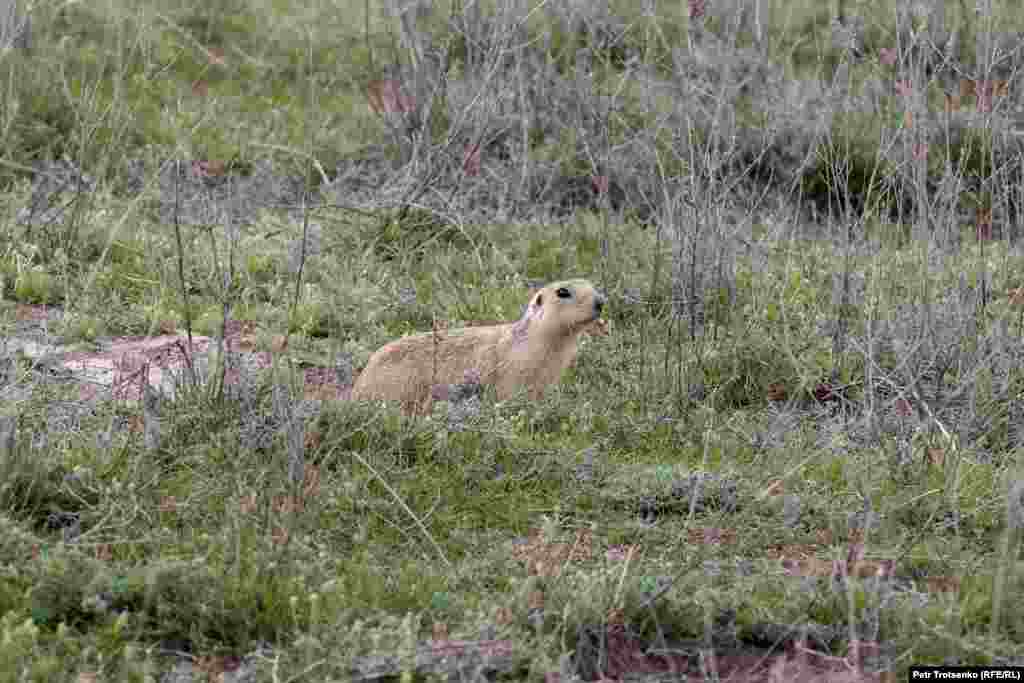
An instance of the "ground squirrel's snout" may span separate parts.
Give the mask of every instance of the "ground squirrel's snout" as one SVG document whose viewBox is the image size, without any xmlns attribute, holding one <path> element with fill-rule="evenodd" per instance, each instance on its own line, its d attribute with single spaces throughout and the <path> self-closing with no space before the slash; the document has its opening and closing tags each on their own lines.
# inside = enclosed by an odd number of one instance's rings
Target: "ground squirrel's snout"
<svg viewBox="0 0 1024 683">
<path fill-rule="evenodd" d="M 598 317 L 601 314 L 603 307 L 606 302 L 606 297 L 599 293 L 594 296 L 594 305 L 595 313 Z"/>
</svg>

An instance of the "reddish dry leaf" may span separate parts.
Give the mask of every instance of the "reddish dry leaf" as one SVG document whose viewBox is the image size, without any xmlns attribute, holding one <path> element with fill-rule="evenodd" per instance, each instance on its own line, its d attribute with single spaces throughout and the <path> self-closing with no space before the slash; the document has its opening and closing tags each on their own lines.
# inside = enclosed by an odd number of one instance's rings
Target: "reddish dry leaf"
<svg viewBox="0 0 1024 683">
<path fill-rule="evenodd" d="M 226 64 L 224 49 L 217 47 L 212 47 L 208 49 L 209 57 L 209 62 L 214 65 L 223 66 Z"/>
<path fill-rule="evenodd" d="M 479 175 L 481 168 L 481 149 L 479 143 L 471 147 L 467 146 L 464 152 L 462 167 L 467 176 L 475 176 Z"/>
<path fill-rule="evenodd" d="M 814 397 L 820 402 L 824 403 L 830 401 L 838 400 L 838 395 L 832 385 L 828 383 L 820 383 L 814 388 L 813 393 Z"/>
<path fill-rule="evenodd" d="M 215 177 L 224 175 L 226 168 L 225 162 L 221 160 L 193 160 L 191 163 L 191 171 L 194 176 L 203 178 L 208 177 Z"/>
<path fill-rule="evenodd" d="M 884 577 L 890 575 L 893 564 L 892 560 L 875 561 L 869 560 L 865 560 L 846 567 L 850 574 L 859 578 Z"/>
<path fill-rule="evenodd" d="M 992 239 L 992 213 L 991 209 L 978 209 L 976 212 L 976 236 L 979 241 L 988 241 Z"/>
<path fill-rule="evenodd" d="M 241 498 L 239 501 L 239 509 L 242 514 L 250 514 L 255 512 L 257 508 L 257 498 L 255 494 L 251 494 Z"/>
<path fill-rule="evenodd" d="M 510 608 L 503 606 L 495 609 L 494 622 L 500 626 L 504 626 L 512 623 L 514 616 Z"/>
<path fill-rule="evenodd" d="M 324 400 L 346 400 L 351 392 L 351 383 L 345 385 L 341 384 L 337 374 L 333 368 L 326 368 L 310 367 L 303 370 L 305 395 L 311 398 L 317 397 Z M 315 444 L 319 444 L 319 437 L 314 432 Z M 312 447 L 312 443 L 308 445 Z"/>
<path fill-rule="evenodd" d="M 257 338 L 253 335 L 244 335 L 246 336 L 241 336 L 231 342 L 227 340 L 232 350 L 249 352 L 253 351 L 256 347 Z"/>
<path fill-rule="evenodd" d="M 688 539 L 690 543 L 702 545 L 710 545 L 733 544 L 736 540 L 736 531 L 729 529 L 725 529 L 714 527 L 708 527 L 706 528 L 690 529 L 688 533 Z"/>
<path fill-rule="evenodd" d="M 643 642 L 628 633 L 624 625 L 609 625 L 606 629 L 607 657 L 607 667 L 602 674 L 613 679 L 619 679 L 632 675 L 644 675 L 666 673 L 682 673 L 688 669 L 688 658 L 682 655 L 663 655 L 644 652 Z"/>
<path fill-rule="evenodd" d="M 631 555 L 636 553 L 640 546 L 634 545 L 625 546 L 621 545 L 616 545 L 614 546 L 610 546 L 606 551 L 605 556 L 608 561 L 615 562 L 619 562 L 626 561 Z"/>
<path fill-rule="evenodd" d="M 769 546 L 766 551 L 766 556 L 770 559 L 780 559 L 794 558 L 803 559 L 811 557 L 821 549 L 819 546 L 808 544 L 785 544 L 779 545 Z"/>
<path fill-rule="evenodd" d="M 911 416 L 913 412 L 911 404 L 906 399 L 901 397 L 902 398 L 897 399 L 894 405 L 894 412 L 899 416 L 903 418 Z"/>
<path fill-rule="evenodd" d="M 304 448 L 307 450 L 315 450 L 322 444 L 323 434 L 319 430 L 311 429 L 305 433 L 304 442 Z M 318 388 L 322 391 L 324 387 Z"/>
<path fill-rule="evenodd" d="M 863 560 L 866 550 L 863 542 L 864 532 L 862 529 L 854 529 L 850 535 L 851 541 L 848 545 L 847 555 L 845 561 L 848 566 L 852 566 Z"/>
<path fill-rule="evenodd" d="M 570 547 L 568 543 L 556 542 L 549 543 L 544 541 L 535 533 L 531 533 L 531 537 L 527 542 L 518 544 L 510 551 L 513 557 L 525 563 L 530 574 L 540 576 L 556 576 L 560 574 L 565 564 L 592 556 L 591 541 L 585 540 L 589 537 L 577 535 L 576 543 Z"/>
<path fill-rule="evenodd" d="M 1008 82 L 1004 80 L 979 80 L 972 83 L 972 90 L 977 98 L 977 108 L 979 112 L 990 112 L 993 108 L 995 98 L 1008 96 Z"/>
<path fill-rule="evenodd" d="M 369 85 L 367 94 L 371 109 L 379 115 L 412 113 L 416 107 L 414 98 L 403 91 L 398 81 L 392 79 L 372 81 Z"/>
<path fill-rule="evenodd" d="M 448 401 L 451 393 L 451 386 L 447 384 L 433 384 L 431 387 L 431 396 L 434 401 Z"/>
<path fill-rule="evenodd" d="M 590 529 L 579 529 L 576 534 L 573 547 L 570 556 L 570 561 L 579 561 L 593 557 L 593 536 Z"/>
<path fill-rule="evenodd" d="M 834 570 L 833 563 L 819 558 L 810 557 L 801 560 L 787 559 L 782 559 L 782 565 L 787 574 L 794 576 L 801 576 L 805 577 L 816 576 L 820 577 L 832 575 Z"/>
<path fill-rule="evenodd" d="M 233 672 L 240 668 L 241 664 L 241 658 L 233 655 L 227 655 L 223 656 L 203 656 L 196 659 L 196 666 L 210 677 L 216 677 L 223 680 L 223 674 L 227 672 Z"/>
<path fill-rule="evenodd" d="M 974 83 L 974 93 L 979 96 L 992 97 L 1003 97 L 1008 95 L 1008 82 L 1005 80 L 980 80 Z"/>
<path fill-rule="evenodd" d="M 304 511 L 304 503 L 303 499 L 290 495 L 280 495 L 273 498 L 273 506 L 276 511 L 284 515 L 298 513 Z"/>
<path fill-rule="evenodd" d="M 887 579 L 892 577 L 895 572 L 896 563 L 893 558 L 882 560 L 877 563 L 877 571 L 876 576 Z"/>
<path fill-rule="evenodd" d="M 957 593 L 960 591 L 961 583 L 959 578 L 951 576 L 933 576 L 925 578 L 925 582 L 928 590 L 933 593 Z"/>
<path fill-rule="evenodd" d="M 45 305 L 33 304 L 17 304 L 15 311 L 15 318 L 20 321 L 45 321 L 48 317 L 48 309 Z"/>
<path fill-rule="evenodd" d="M 126 427 L 129 432 L 136 433 L 143 433 L 143 419 L 141 415 L 131 415 L 126 418 Z"/>
<path fill-rule="evenodd" d="M 788 575 L 797 576 L 828 576 L 835 577 L 854 576 L 858 578 L 885 577 L 892 575 L 895 564 L 893 560 L 889 559 L 879 561 L 858 559 L 851 561 L 849 557 L 845 560 L 828 561 L 813 557 L 807 557 L 799 560 L 787 558 L 782 559 L 782 565 Z M 855 557 L 858 551 L 851 550 Z"/>
<path fill-rule="evenodd" d="M 307 466 L 305 472 L 303 488 L 303 495 L 308 498 L 316 497 L 320 491 L 320 468 L 317 466 Z"/>
<path fill-rule="evenodd" d="M 94 384 L 82 384 L 79 388 L 79 396 L 80 400 L 90 402 L 96 400 L 99 395 L 101 390 L 100 387 Z"/>
</svg>

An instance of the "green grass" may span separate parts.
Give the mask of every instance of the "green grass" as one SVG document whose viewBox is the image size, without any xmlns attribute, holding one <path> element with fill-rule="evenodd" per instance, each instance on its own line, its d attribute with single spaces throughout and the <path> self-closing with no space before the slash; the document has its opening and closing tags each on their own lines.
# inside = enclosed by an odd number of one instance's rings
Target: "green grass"
<svg viewBox="0 0 1024 683">
<path fill-rule="evenodd" d="M 185 661 L 212 677 L 241 656 L 258 681 L 345 680 L 380 663 L 388 680 L 441 680 L 413 655 L 430 640 L 501 641 L 512 651 L 497 660 L 501 680 L 541 680 L 551 672 L 593 674 L 598 658 L 589 636 L 619 622 L 653 648 L 778 653 L 803 629 L 824 634 L 808 642 L 842 657 L 854 640 L 880 643 L 885 665 L 900 676 L 912 664 L 1004 664 L 1024 649 L 1020 487 L 1021 309 L 1006 293 L 1020 286 L 1021 256 L 1009 237 L 978 239 L 975 211 L 990 208 L 1011 226 L 1014 148 L 989 124 L 940 120 L 937 79 L 926 90 L 930 112 L 907 132 L 901 100 L 887 91 L 878 107 L 838 113 L 824 127 L 779 105 L 829 102 L 832 71 L 850 57 L 829 44 L 829 10 L 811 2 L 772 8 L 770 56 L 794 90 L 756 79 L 743 96 L 695 66 L 704 95 L 671 81 L 674 47 L 688 49 L 685 2 L 651 18 L 616 4 L 625 28 L 595 14 L 571 31 L 558 3 L 529 17 L 528 76 L 509 66 L 470 83 L 482 93 L 462 119 L 446 108 L 460 96 L 455 77 L 425 126 L 394 117 L 392 129 L 367 106 L 366 86 L 412 58 L 395 22 L 373 4 L 111 2 L 39 5 L 33 14 L 33 53 L 0 52 L 0 192 L 0 326 L 6 340 L 32 335 L 87 351 L 105 338 L 175 331 L 217 336 L 225 316 L 249 324 L 244 351 L 266 353 L 271 367 L 221 385 L 216 353 L 198 382 L 146 409 L 136 401 L 92 399 L 21 352 L 0 355 L 0 681 L 152 680 Z M 527 299 L 529 282 L 589 277 L 609 295 L 610 336 L 587 338 L 575 366 L 543 401 L 484 399 L 476 412 L 441 403 L 426 419 L 345 400 L 313 400 L 302 372 L 348 359 L 357 371 L 384 342 L 434 325 L 517 319 Z M 223 162 L 233 184 L 258 175 L 262 160 L 313 191 L 334 180 L 348 188 L 293 217 L 271 206 L 241 224 L 160 221 L 159 166 L 169 160 Z M 98 181 L 96 191 L 59 197 L 74 207 L 49 226 L 27 226 L 15 214 L 32 198 L 32 163 L 67 157 Z M 876 52 L 896 40 L 891 2 L 864 4 L 866 56 L 850 66 L 855 84 L 896 79 L 910 64 L 882 65 Z M 596 198 L 556 224 L 533 206 L 610 175 L 629 203 L 621 220 Z M 475 43 L 445 22 L 451 8 L 438 6 L 416 31 L 466 61 Z M 515 150 L 508 161 L 488 150 L 480 176 L 466 171 L 463 153 L 482 131 Z M 535 97 L 558 114 L 521 124 L 495 112 Z M 594 47 L 595 90 L 576 92 L 576 49 Z M 854 199 L 832 229 L 810 225 L 811 204 L 823 213 L 836 196 Z M 27 321 L 41 303 L 63 310 L 45 329 Z M 929 142 L 928 160 L 907 161 L 911 132 Z M 948 159 L 963 183 L 944 195 L 937 189 Z M 143 162 L 144 189 L 129 192 L 128 159 Z M 910 205 L 922 191 L 935 202 L 927 225 Z M 643 657 L 609 635 L 613 656 Z M 335 165 L 364 163 L 339 181 Z M 480 207 L 511 211 L 506 221 Z"/>
</svg>

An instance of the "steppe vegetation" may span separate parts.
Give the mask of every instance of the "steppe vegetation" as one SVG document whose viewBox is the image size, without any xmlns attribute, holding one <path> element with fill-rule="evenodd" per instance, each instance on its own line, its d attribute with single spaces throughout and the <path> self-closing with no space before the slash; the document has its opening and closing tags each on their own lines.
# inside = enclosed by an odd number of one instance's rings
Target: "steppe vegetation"
<svg viewBox="0 0 1024 683">
<path fill-rule="evenodd" d="M 0 613 L 0 681 L 642 680 L 903 681 L 911 664 L 1024 665 L 1024 406 L 1024 100 L 1020 92 L 1024 17 L 1013 0 L 676 0 L 386 0 L 104 0 L 0 2 Z M 354 375 L 381 343 L 409 332 L 518 317 L 531 285 L 568 277 L 588 277 L 607 293 L 610 335 L 590 337 L 561 386 L 540 402 L 455 390 L 425 418 L 345 399 Z M 81 363 L 115 354 L 110 374 L 89 374 Z"/>
</svg>

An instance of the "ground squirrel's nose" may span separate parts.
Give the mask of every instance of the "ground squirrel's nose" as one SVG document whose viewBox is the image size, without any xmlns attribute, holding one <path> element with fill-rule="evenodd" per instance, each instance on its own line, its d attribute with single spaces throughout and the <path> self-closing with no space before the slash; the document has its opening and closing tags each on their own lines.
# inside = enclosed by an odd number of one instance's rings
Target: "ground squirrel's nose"
<svg viewBox="0 0 1024 683">
<path fill-rule="evenodd" d="M 594 307 L 598 314 L 602 311 L 603 307 L 606 302 L 606 297 L 602 294 L 598 293 L 595 298 L 594 303 Z"/>
</svg>

